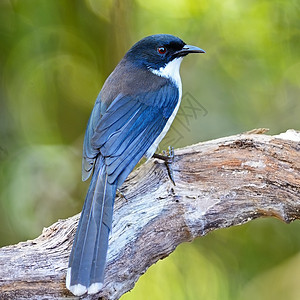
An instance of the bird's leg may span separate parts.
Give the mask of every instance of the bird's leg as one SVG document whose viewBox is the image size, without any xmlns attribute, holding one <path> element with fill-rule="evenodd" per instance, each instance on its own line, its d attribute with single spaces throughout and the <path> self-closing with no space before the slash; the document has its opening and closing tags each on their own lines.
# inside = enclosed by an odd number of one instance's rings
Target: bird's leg
<svg viewBox="0 0 300 300">
<path fill-rule="evenodd" d="M 173 174 L 172 164 L 174 160 L 174 148 L 170 146 L 169 146 L 167 151 L 164 150 L 162 153 L 163 153 L 163 155 L 157 154 L 154 153 L 152 157 L 155 158 L 159 159 L 164 161 L 167 168 L 168 173 L 169 177 L 174 185 L 176 185 L 175 182 Z"/>
</svg>

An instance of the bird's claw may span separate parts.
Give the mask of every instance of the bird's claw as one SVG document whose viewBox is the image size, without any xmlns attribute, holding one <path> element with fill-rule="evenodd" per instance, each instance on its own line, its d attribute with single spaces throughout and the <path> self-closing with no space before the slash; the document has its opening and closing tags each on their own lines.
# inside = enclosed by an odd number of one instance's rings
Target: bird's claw
<svg viewBox="0 0 300 300">
<path fill-rule="evenodd" d="M 127 201 L 128 201 L 126 197 L 120 190 L 121 189 L 117 189 L 116 194 L 118 197 L 123 198 Z"/>
</svg>

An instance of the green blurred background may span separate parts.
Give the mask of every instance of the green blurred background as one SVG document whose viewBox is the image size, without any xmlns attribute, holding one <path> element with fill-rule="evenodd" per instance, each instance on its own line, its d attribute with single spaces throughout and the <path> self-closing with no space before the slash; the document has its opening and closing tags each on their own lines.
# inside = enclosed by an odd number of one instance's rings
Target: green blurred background
<svg viewBox="0 0 300 300">
<path fill-rule="evenodd" d="M 49 226 L 59 218 L 66 218 L 80 211 L 89 183 L 81 183 L 81 150 L 85 127 L 96 97 L 105 79 L 132 44 L 144 36 L 159 33 L 169 33 L 181 37 L 185 42 L 196 45 L 206 50 L 206 55 L 191 55 L 184 60 L 181 69 L 184 96 L 181 108 L 172 128 L 161 145 L 161 149 L 171 143 L 175 148 L 260 127 L 270 128 L 270 134 L 280 133 L 290 128 L 300 129 L 300 0 L 243 0 L 203 1 L 181 0 L 152 1 L 136 0 L 22 0 L 16 1 L 0 0 L 0 203 L 0 246 L 36 237 L 45 226 Z M 287 225 L 275 219 L 260 219 L 241 226 L 214 232 L 189 244 L 183 244 L 168 258 L 151 267 L 131 292 L 126 294 L 122 299 L 300 299 L 299 279 L 300 275 L 300 221 Z"/>
</svg>

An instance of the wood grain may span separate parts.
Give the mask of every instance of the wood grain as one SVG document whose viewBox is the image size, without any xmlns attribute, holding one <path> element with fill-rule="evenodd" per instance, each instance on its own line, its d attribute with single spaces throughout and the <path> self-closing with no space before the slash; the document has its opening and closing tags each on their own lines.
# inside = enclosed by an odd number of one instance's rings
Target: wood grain
<svg viewBox="0 0 300 300">
<path fill-rule="evenodd" d="M 173 169 L 176 187 L 169 180 L 164 162 L 154 159 L 135 170 L 124 183 L 121 190 L 126 197 L 116 198 L 112 234 L 110 238 L 105 284 L 103 290 L 97 295 L 82 296 L 81 299 L 116 299 L 132 288 L 140 276 L 156 261 L 169 255 L 180 243 L 192 240 L 213 230 L 245 223 L 253 219 L 263 216 L 275 217 L 287 223 L 300 218 L 300 133 L 294 130 L 290 130 L 278 136 L 271 136 L 254 133 L 264 131 L 255 131 L 198 144 L 175 150 L 175 158 Z M 0 248 L 0 299 L 77 299 L 65 288 L 65 278 L 68 259 L 79 215 L 59 221 L 43 231 L 39 237 L 33 240 L 6 247 Z"/>
</svg>

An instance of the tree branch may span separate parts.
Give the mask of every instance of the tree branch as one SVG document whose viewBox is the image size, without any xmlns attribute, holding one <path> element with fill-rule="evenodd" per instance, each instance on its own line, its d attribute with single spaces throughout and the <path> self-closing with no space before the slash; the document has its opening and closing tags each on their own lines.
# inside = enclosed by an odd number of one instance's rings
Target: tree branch
<svg viewBox="0 0 300 300">
<path fill-rule="evenodd" d="M 164 163 L 158 160 L 153 160 L 143 165 L 131 174 L 122 187 L 122 191 L 127 198 L 116 198 L 113 225 L 109 248 L 104 289 L 99 295 L 80 297 L 87 299 L 96 299 L 100 296 L 106 299 L 118 299 L 124 293 L 131 289 L 140 276 L 156 261 L 167 256 L 182 242 L 190 241 L 215 229 L 241 224 L 262 216 L 273 216 L 287 223 L 300 218 L 300 132 L 290 130 L 285 133 L 277 136 L 260 135 L 251 133 L 232 136 L 199 144 L 176 150 L 173 168 L 176 187 L 169 180 Z M 65 277 L 68 259 L 79 215 L 60 221 L 43 230 L 42 235 L 35 239 L 0 249 L 0 299 L 53 299 L 58 297 L 75 298 L 65 287 Z"/>
</svg>

